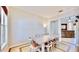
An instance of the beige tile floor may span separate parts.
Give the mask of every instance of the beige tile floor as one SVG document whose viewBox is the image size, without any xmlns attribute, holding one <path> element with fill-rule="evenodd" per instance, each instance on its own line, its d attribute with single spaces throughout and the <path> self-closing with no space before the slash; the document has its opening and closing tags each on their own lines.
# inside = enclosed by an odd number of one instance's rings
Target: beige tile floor
<svg viewBox="0 0 79 59">
<path fill-rule="evenodd" d="M 12 47 L 11 52 L 20 52 L 19 47 L 15 47 L 17 48 L 13 48 Z"/>
<path fill-rule="evenodd" d="M 53 49 L 52 52 L 67 52 L 67 48 L 68 49 L 70 44 L 69 44 L 65 42 L 59 42 L 61 43 L 57 43 L 57 48 Z M 26 45 L 28 44 L 21 46 L 14 48 L 11 49 L 11 52 L 29 52 L 30 50 L 30 45 Z M 73 48 L 72 51 L 74 51 Z"/>
<path fill-rule="evenodd" d="M 62 39 L 62 42 L 58 43 L 60 42 L 57 42 L 57 49 L 56 47 L 53 51 L 52 49 L 52 52 L 64 52 L 65 51 L 66 52 L 70 45 L 70 44 L 66 42 L 71 42 L 71 39 Z M 21 52 L 19 51 L 24 52 L 29 52 L 30 50 L 29 46 L 28 45 L 30 44 L 25 44 L 18 47 L 14 48 L 13 49 L 12 47 L 11 52 Z M 64 41 L 65 41 L 65 42 L 64 43 Z M 73 50 L 73 49 L 72 48 L 72 50 Z"/>
<path fill-rule="evenodd" d="M 30 50 L 30 46 L 25 45 L 27 46 L 28 47 L 24 47 L 24 45 L 22 46 L 21 46 L 14 48 L 11 49 L 11 52 L 21 52 L 19 51 L 24 52 L 29 52 Z M 66 51 L 66 50 L 68 47 L 69 46 L 64 44 L 58 43 L 57 46 L 57 48 L 53 49 L 52 52 L 62 52 Z"/>
<path fill-rule="evenodd" d="M 29 52 L 30 50 L 29 46 L 27 47 L 21 48 L 21 51 L 20 51 L 20 47 L 14 48 L 11 49 L 11 52 L 25 52 Z M 61 50 L 57 48 L 56 48 L 51 51 L 53 52 L 65 52 Z"/>
<path fill-rule="evenodd" d="M 21 48 L 22 52 L 29 52 L 30 51 L 30 47 L 29 46 L 27 47 Z"/>
</svg>

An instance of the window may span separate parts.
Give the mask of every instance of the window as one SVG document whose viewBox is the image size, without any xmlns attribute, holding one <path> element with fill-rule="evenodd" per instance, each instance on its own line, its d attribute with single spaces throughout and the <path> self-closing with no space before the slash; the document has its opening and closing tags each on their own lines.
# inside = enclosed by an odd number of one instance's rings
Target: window
<svg viewBox="0 0 79 59">
<path fill-rule="evenodd" d="M 7 33 L 7 16 L 4 11 L 2 7 L 1 10 L 1 22 L 0 26 L 1 30 L 1 49 L 3 49 L 7 44 L 7 38 L 8 40 L 7 36 L 8 38 Z"/>
</svg>

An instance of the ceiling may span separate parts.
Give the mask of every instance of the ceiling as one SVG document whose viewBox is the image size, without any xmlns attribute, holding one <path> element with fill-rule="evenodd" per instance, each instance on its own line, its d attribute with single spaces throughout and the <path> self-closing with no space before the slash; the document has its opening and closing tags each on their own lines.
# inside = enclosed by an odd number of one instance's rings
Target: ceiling
<svg viewBox="0 0 79 59">
<path fill-rule="evenodd" d="M 79 7 L 77 6 L 17 6 L 13 8 L 17 8 L 23 10 L 27 12 L 33 13 L 33 14 L 41 16 L 45 18 L 49 18 L 47 19 L 52 18 L 58 16 L 69 11 L 75 11 L 75 9 L 79 9 Z"/>
</svg>

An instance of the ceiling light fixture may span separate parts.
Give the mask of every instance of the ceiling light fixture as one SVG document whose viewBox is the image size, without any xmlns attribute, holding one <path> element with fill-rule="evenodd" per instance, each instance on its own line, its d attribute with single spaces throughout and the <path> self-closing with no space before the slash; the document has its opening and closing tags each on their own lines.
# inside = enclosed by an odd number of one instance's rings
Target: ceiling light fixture
<svg viewBox="0 0 79 59">
<path fill-rule="evenodd" d="M 63 10 L 59 10 L 59 12 L 63 12 Z"/>
</svg>

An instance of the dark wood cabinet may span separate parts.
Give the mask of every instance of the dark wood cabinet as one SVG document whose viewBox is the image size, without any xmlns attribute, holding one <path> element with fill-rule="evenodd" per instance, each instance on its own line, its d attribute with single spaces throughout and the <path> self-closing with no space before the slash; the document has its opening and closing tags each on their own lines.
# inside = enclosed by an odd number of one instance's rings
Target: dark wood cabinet
<svg viewBox="0 0 79 59">
<path fill-rule="evenodd" d="M 62 38 L 74 38 L 75 34 L 74 35 L 74 31 L 65 30 L 61 30 L 61 34 Z"/>
</svg>

